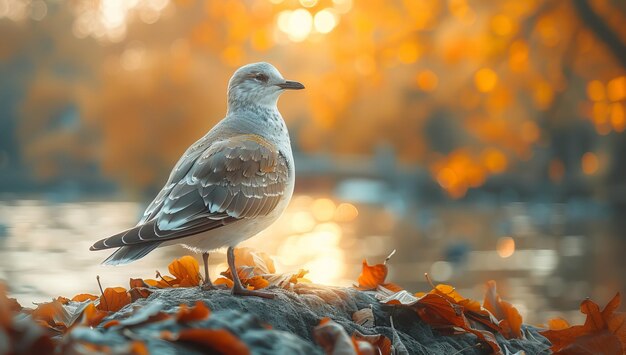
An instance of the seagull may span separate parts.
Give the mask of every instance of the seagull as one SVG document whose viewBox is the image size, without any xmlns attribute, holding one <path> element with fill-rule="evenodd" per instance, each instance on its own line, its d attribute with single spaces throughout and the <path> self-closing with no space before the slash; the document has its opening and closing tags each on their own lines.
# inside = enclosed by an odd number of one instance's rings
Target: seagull
<svg viewBox="0 0 626 355">
<path fill-rule="evenodd" d="M 208 274 L 208 262 L 209 252 L 227 246 L 227 259 L 233 278 L 232 293 L 236 295 L 274 298 L 272 293 L 244 288 L 236 271 L 234 252 L 234 246 L 264 230 L 280 217 L 292 197 L 295 181 L 294 161 L 287 127 L 277 107 L 279 96 L 286 90 L 299 90 L 305 87 L 299 82 L 286 80 L 274 66 L 268 63 L 261 62 L 245 65 L 236 70 L 228 84 L 228 106 L 226 116 L 205 135 L 188 148 L 173 168 L 165 185 L 145 211 L 142 218 L 135 227 L 96 242 L 89 250 L 118 249 L 101 263 L 107 265 L 122 265 L 140 259 L 158 247 L 179 244 L 202 255 L 205 275 L 203 289 L 214 289 Z"/>
</svg>

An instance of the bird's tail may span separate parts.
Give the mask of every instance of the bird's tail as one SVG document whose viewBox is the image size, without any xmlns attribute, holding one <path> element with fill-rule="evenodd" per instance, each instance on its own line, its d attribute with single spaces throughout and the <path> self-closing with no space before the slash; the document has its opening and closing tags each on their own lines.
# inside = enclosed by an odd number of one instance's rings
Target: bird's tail
<svg viewBox="0 0 626 355">
<path fill-rule="evenodd" d="M 153 242 L 151 243 L 143 243 L 135 245 L 131 245 L 123 246 L 119 248 L 112 254 L 106 259 L 101 263 L 104 265 L 123 265 L 139 259 L 143 257 L 159 246 L 162 242 Z"/>
</svg>

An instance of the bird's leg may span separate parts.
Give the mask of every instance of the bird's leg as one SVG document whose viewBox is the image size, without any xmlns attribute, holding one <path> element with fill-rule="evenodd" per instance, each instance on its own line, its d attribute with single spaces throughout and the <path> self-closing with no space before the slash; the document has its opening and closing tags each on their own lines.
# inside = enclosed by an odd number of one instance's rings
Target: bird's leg
<svg viewBox="0 0 626 355">
<path fill-rule="evenodd" d="M 203 290 L 212 290 L 217 288 L 212 284 L 212 283 L 209 276 L 208 267 L 208 263 L 209 253 L 205 252 L 201 254 L 203 259 L 204 265 L 204 273 L 205 277 L 204 282 L 201 286 Z"/>
<path fill-rule="evenodd" d="M 232 295 L 251 296 L 257 296 L 259 297 L 272 299 L 276 296 L 273 293 L 256 290 L 249 290 L 243 287 L 242 285 L 235 266 L 234 253 L 234 247 L 229 247 L 227 251 L 227 259 L 232 276 L 234 284 L 232 290 Z"/>
</svg>

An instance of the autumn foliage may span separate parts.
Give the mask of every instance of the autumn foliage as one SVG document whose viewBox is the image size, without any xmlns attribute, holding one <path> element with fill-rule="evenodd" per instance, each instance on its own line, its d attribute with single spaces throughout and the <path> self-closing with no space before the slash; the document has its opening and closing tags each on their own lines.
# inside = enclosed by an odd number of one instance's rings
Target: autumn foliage
<svg viewBox="0 0 626 355">
<path fill-rule="evenodd" d="M 0 283 L 0 335 L 10 340 L 9 348 L 29 349 L 29 353 L 48 354 L 59 352 L 87 353 L 94 352 L 109 353 L 148 354 L 147 344 L 135 339 L 127 343 L 108 346 L 76 340 L 69 335 L 81 328 L 99 328 L 109 331 L 123 331 L 130 328 L 165 322 L 179 325 L 176 331 L 166 330 L 156 334 L 160 339 L 174 343 L 188 344 L 205 351 L 226 354 L 250 354 L 250 349 L 236 335 L 225 329 L 206 329 L 195 325 L 210 318 L 212 313 L 204 302 L 198 301 L 193 305 L 181 304 L 175 312 L 166 313 L 151 303 L 144 303 L 144 307 L 135 307 L 128 318 L 103 320 L 121 309 L 164 288 L 198 287 L 202 280 L 197 262 L 191 255 L 172 261 L 168 268 L 172 276 L 158 274 L 159 280 L 131 278 L 128 289 L 121 287 L 104 288 L 101 295 L 80 294 L 70 298 L 58 297 L 33 309 L 23 309 L 15 299 L 7 298 L 4 286 Z M 472 334 L 478 339 L 474 347 L 495 354 L 508 354 L 509 350 L 497 341 L 498 334 L 507 339 L 525 339 L 527 334 L 522 323 L 522 316 L 512 304 L 502 299 L 497 290 L 495 281 L 488 281 L 483 302 L 464 297 L 452 286 L 443 284 L 433 285 L 429 292 L 412 293 L 386 280 L 390 255 L 382 264 L 370 265 L 364 260 L 356 288 L 373 293 L 380 303 L 393 307 L 401 307 L 415 312 L 416 320 L 420 319 L 442 335 Z M 552 344 L 551 350 L 559 354 L 622 354 L 626 348 L 626 313 L 617 311 L 621 301 L 619 292 L 602 311 L 591 299 L 582 302 L 580 311 L 588 317 L 583 325 L 570 326 L 568 322 L 560 318 L 548 320 L 548 329 L 541 332 Z M 366 334 L 355 330 L 350 336 L 339 323 L 325 317 L 313 331 L 313 339 L 329 354 L 397 354 L 404 346 L 393 327 L 393 315 L 390 319 L 393 339 L 381 334 Z M 236 269 L 247 288 L 290 287 L 304 278 L 305 271 L 278 275 L 269 255 L 244 248 L 236 251 L 240 258 Z M 366 308 L 352 314 L 353 321 L 366 329 L 375 329 L 376 323 L 372 309 Z M 227 285 L 232 276 L 229 269 L 222 273 L 221 283 Z M 26 324 L 17 320 L 25 314 L 29 316 Z"/>
<path fill-rule="evenodd" d="M 192 306 L 181 304 L 175 315 L 159 311 L 140 317 L 138 321 L 133 321 L 114 319 L 104 322 L 105 318 L 140 299 L 147 298 L 159 289 L 170 288 L 199 287 L 202 280 L 197 260 L 191 256 L 184 256 L 171 262 L 167 268 L 171 275 L 163 275 L 157 271 L 157 279 L 130 278 L 128 289 L 123 287 L 108 287 L 102 290 L 100 296 L 89 294 L 79 294 L 71 298 L 59 297 L 49 302 L 38 304 L 35 309 L 23 309 L 15 299 L 7 298 L 4 285 L 0 283 L 0 329 L 10 335 L 11 341 L 10 348 L 32 349 L 28 353 L 50 354 L 62 347 L 64 352 L 70 349 L 77 353 L 90 353 L 95 352 L 110 353 L 147 354 L 146 345 L 139 341 L 131 342 L 122 346 L 112 347 L 82 342 L 78 344 L 62 342 L 62 338 L 52 338 L 56 335 L 65 336 L 82 327 L 92 328 L 101 326 L 105 329 L 115 330 L 131 326 L 135 327 L 156 322 L 173 321 L 184 326 L 210 318 L 211 310 L 201 301 Z M 273 262 L 267 254 L 256 252 L 246 247 L 235 251 L 238 258 L 237 270 L 244 284 L 251 289 L 274 287 L 288 287 L 295 283 L 304 281 L 305 269 L 295 273 L 276 274 Z M 168 341 L 192 344 L 207 351 L 228 354 L 250 354 L 248 347 L 226 329 L 183 329 L 178 333 L 166 332 L 161 334 L 161 338 Z M 29 314 L 33 321 L 28 330 L 14 321 L 20 314 Z M 227 282 L 215 282 L 232 286 L 230 271 L 226 270 L 221 279 Z M 25 334 L 19 333 L 25 329 L 31 333 Z M 137 308 L 134 313 L 141 312 L 141 308 Z M 25 340 L 29 344 L 21 344 Z"/>
<path fill-rule="evenodd" d="M 623 354 L 626 349 L 626 312 L 616 312 L 621 302 L 621 296 L 618 292 L 609 302 L 602 311 L 596 303 L 588 299 L 581 302 L 580 311 L 587 316 L 585 323 L 581 325 L 570 326 L 561 319 L 549 322 L 550 329 L 541 333 L 552 342 L 551 350 L 558 354 Z"/>
</svg>

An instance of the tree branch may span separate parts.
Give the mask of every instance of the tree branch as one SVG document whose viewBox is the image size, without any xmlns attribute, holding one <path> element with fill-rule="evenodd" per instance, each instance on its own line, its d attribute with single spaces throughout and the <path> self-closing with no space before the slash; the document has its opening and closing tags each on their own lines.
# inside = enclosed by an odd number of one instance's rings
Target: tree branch
<svg viewBox="0 0 626 355">
<path fill-rule="evenodd" d="M 573 4 L 580 19 L 595 35 L 600 41 L 604 42 L 610 52 L 624 69 L 626 69 L 626 45 L 621 40 L 619 36 L 603 21 L 602 17 L 595 12 L 587 0 L 573 0 Z"/>
</svg>

